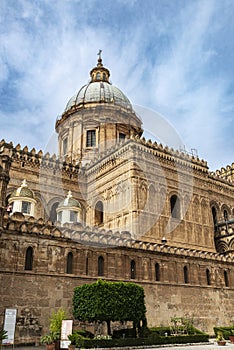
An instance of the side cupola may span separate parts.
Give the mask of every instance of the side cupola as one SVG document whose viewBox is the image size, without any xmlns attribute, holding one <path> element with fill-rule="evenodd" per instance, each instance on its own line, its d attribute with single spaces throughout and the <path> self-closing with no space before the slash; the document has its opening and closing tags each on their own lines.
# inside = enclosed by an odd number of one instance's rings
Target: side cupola
<svg viewBox="0 0 234 350">
<path fill-rule="evenodd" d="M 73 198 L 71 191 L 69 191 L 67 197 L 59 203 L 59 204 L 56 210 L 57 214 L 57 221 L 61 223 L 62 227 L 65 223 L 76 223 L 81 222 L 82 210 L 82 209 L 81 205 L 79 201 Z"/>
<path fill-rule="evenodd" d="M 26 180 L 23 180 L 23 181 L 20 187 L 13 191 L 10 196 L 8 202 L 12 213 L 16 212 L 20 212 L 24 214 L 26 216 L 34 216 L 36 200 L 35 199 L 33 191 L 30 189 L 28 187 Z"/>
</svg>

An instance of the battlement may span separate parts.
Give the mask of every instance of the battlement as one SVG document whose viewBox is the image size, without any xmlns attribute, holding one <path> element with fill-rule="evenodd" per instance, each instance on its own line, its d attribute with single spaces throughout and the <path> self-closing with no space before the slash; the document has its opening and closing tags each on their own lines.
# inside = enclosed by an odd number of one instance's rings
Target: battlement
<svg viewBox="0 0 234 350">
<path fill-rule="evenodd" d="M 140 151 L 144 154 L 145 153 L 161 158 L 164 161 L 169 161 L 179 166 L 183 166 L 203 173 L 208 174 L 208 170 L 207 161 L 201 160 L 196 156 L 188 154 L 188 153 L 173 149 L 163 145 L 156 142 L 152 142 L 151 139 L 147 140 L 143 137 L 141 138 L 137 136 L 132 135 L 130 139 L 126 138 L 121 144 L 117 144 L 106 151 L 100 154 L 93 160 L 84 167 L 90 171 L 96 171 L 100 166 L 103 167 L 103 164 L 108 162 L 109 159 L 110 161 L 113 155 L 115 159 L 124 155 L 122 154 L 126 151 L 126 147 L 133 145 Z"/>
<path fill-rule="evenodd" d="M 216 171 L 212 173 L 212 175 L 216 175 L 218 177 L 222 178 L 231 182 L 234 182 L 234 163 L 230 164 L 232 165 L 227 165 L 225 169 L 223 166 L 220 170 L 216 170 Z"/>
<path fill-rule="evenodd" d="M 23 149 L 19 143 L 15 147 L 12 142 L 7 143 L 4 139 L 0 141 L 0 150 L 5 150 L 10 154 L 11 160 L 16 162 L 23 166 L 31 166 L 39 168 L 52 169 L 62 171 L 69 174 L 73 173 L 77 174 L 79 170 L 80 166 L 75 161 L 71 162 L 71 161 L 68 157 L 64 159 L 57 157 L 56 154 L 52 154 L 52 155 L 48 152 L 44 154 L 42 150 L 37 152 L 33 147 L 30 151 L 26 145 Z"/>
</svg>

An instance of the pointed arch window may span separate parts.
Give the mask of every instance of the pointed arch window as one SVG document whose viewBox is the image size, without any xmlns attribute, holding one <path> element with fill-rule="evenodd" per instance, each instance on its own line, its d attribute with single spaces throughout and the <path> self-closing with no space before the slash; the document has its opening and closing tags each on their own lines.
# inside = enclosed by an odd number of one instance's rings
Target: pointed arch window
<svg viewBox="0 0 234 350">
<path fill-rule="evenodd" d="M 160 266 L 157 262 L 155 265 L 155 279 L 156 281 L 160 281 Z"/>
<path fill-rule="evenodd" d="M 187 266 L 184 266 L 184 270 L 183 268 L 184 272 L 184 282 L 185 284 L 189 283 L 188 268 Z"/>
<path fill-rule="evenodd" d="M 226 209 L 223 211 L 223 216 L 226 222 L 228 219 L 228 213 Z"/>
<path fill-rule="evenodd" d="M 212 210 L 213 223 L 216 230 L 217 218 L 217 212 L 215 207 L 213 206 L 211 210 Z"/>
<path fill-rule="evenodd" d="M 130 270 L 131 274 L 129 275 L 131 275 L 131 279 L 135 279 L 136 277 L 136 265 L 135 260 L 131 260 L 130 266 L 131 272 Z"/>
<path fill-rule="evenodd" d="M 211 285 L 211 277 L 209 269 L 206 269 L 206 273 L 207 285 Z"/>
<path fill-rule="evenodd" d="M 179 198 L 175 195 L 172 195 L 170 199 L 171 214 L 172 218 L 179 219 L 180 219 L 180 202 Z"/>
<path fill-rule="evenodd" d="M 52 206 L 50 212 L 50 219 L 53 223 L 57 221 L 57 214 L 56 209 L 58 208 L 59 202 L 55 202 Z M 58 221 L 61 221 L 62 218 L 59 218 L 58 216 Z"/>
<path fill-rule="evenodd" d="M 32 247 L 28 247 L 26 251 L 25 260 L 25 270 L 32 270 L 33 266 L 33 249 Z"/>
<path fill-rule="evenodd" d="M 98 259 L 98 276 L 103 276 L 104 274 L 104 258 L 101 256 L 99 256 Z"/>
<path fill-rule="evenodd" d="M 95 209 L 95 225 L 99 225 L 103 223 L 103 205 L 102 201 L 98 201 L 96 204 Z"/>
<path fill-rule="evenodd" d="M 68 274 L 72 274 L 73 272 L 73 253 L 71 252 L 69 252 L 67 256 L 67 264 L 66 273 Z"/>
</svg>

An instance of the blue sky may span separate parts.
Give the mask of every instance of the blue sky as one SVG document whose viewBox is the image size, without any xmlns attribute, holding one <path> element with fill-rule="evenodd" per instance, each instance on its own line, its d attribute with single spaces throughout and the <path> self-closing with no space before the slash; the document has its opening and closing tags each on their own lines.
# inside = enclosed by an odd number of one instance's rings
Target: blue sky
<svg viewBox="0 0 234 350">
<path fill-rule="evenodd" d="M 125 93 L 132 103 L 149 108 L 161 114 L 179 134 L 187 150 L 194 148 L 198 150 L 199 157 L 207 160 L 211 171 L 233 162 L 234 132 L 234 0 L 147 0 L 143 1 L 133 0 L 83 0 L 0 0 L 0 138 L 39 150 L 45 148 L 54 130 L 55 118 L 63 112 L 67 102 L 74 93 L 89 80 L 89 71 L 96 63 L 98 50 L 103 49 L 103 63 L 111 72 L 111 81 Z M 144 124 L 145 131 L 158 129 L 153 119 Z"/>
</svg>

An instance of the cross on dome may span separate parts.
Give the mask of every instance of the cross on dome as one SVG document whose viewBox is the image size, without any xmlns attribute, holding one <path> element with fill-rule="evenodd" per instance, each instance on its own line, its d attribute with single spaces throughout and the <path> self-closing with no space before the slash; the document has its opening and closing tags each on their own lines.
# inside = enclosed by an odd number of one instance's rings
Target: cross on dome
<svg viewBox="0 0 234 350">
<path fill-rule="evenodd" d="M 71 198 L 72 198 L 72 193 L 69 189 L 67 197 L 68 199 Z"/>
<path fill-rule="evenodd" d="M 25 178 L 22 182 L 21 187 L 27 187 L 27 183 Z"/>
</svg>

